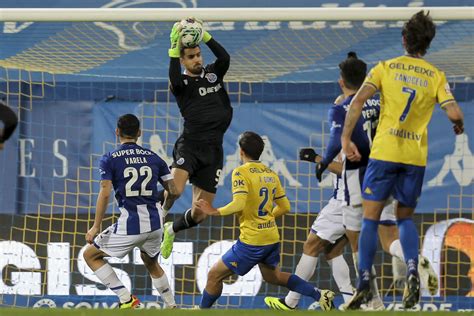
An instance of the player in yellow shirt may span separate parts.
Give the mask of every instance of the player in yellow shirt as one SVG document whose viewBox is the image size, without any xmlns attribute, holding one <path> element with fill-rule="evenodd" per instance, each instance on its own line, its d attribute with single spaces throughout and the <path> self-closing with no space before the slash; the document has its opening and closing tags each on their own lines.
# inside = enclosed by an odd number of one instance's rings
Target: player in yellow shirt
<svg viewBox="0 0 474 316">
<path fill-rule="evenodd" d="M 349 304 L 348 309 L 357 309 L 372 296 L 369 288 L 370 270 L 376 250 L 377 232 L 381 212 L 390 194 L 398 201 L 396 209 L 397 223 L 407 268 L 407 281 L 403 298 L 404 308 L 411 308 L 419 301 L 420 289 L 417 267 L 418 261 L 418 233 L 412 217 L 421 192 L 428 151 L 427 127 L 437 102 L 454 124 L 454 132 L 460 135 L 463 131 L 463 115 L 451 92 L 444 73 L 423 59 L 436 32 L 436 28 L 431 18 L 421 10 L 411 18 L 403 27 L 402 34 L 403 45 L 406 51 L 405 55 L 389 60 L 381 62 L 371 70 L 362 86 L 352 101 L 345 120 L 341 141 L 344 152 L 350 161 L 359 161 L 360 154 L 355 144 L 351 142 L 351 135 L 360 116 L 363 105 L 378 89 L 381 94 L 381 111 L 379 123 L 371 150 L 370 159 L 362 186 L 364 216 L 359 241 L 359 280 L 356 293 Z"/>
<path fill-rule="evenodd" d="M 198 208 L 208 215 L 218 215 L 223 216 L 238 213 L 240 225 L 240 238 L 209 271 L 206 287 L 199 308 L 210 308 L 221 295 L 224 279 L 234 274 L 243 275 L 247 274 L 254 266 L 258 264 L 264 280 L 272 284 L 284 286 L 291 290 L 313 298 L 318 301 L 323 310 L 329 310 L 333 308 L 334 292 L 327 290 L 319 290 L 296 275 L 280 271 L 278 266 L 280 259 L 280 238 L 275 218 L 290 212 L 290 203 L 280 182 L 278 175 L 258 160 L 264 148 L 264 143 L 261 137 L 257 133 L 246 131 L 239 137 L 240 155 L 243 164 L 234 170 L 232 174 L 232 185 L 233 201 L 223 207 L 214 208 L 206 201 L 202 199 L 195 203 Z"/>
</svg>

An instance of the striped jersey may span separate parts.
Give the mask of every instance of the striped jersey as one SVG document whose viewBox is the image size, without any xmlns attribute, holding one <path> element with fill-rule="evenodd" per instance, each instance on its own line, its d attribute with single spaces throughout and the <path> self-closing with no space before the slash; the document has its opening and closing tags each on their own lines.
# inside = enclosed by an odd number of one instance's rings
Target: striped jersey
<svg viewBox="0 0 474 316">
<path fill-rule="evenodd" d="M 124 235 L 133 235 L 140 234 L 156 230 L 162 228 L 162 210 L 158 198 L 158 181 L 162 184 L 166 181 L 173 179 L 166 162 L 153 152 L 140 146 L 135 143 L 124 143 L 117 149 L 106 154 L 101 158 L 99 170 L 101 176 L 101 180 L 111 180 L 114 188 L 116 200 L 121 214 L 115 226 L 114 233 Z"/>
</svg>

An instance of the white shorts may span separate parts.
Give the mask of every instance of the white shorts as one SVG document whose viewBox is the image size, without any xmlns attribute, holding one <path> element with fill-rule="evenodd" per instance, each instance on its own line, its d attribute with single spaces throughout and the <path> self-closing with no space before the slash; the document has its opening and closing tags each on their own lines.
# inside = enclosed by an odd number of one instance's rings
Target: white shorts
<svg viewBox="0 0 474 316">
<path fill-rule="evenodd" d="M 343 178 L 346 185 L 346 190 L 348 191 L 349 205 L 358 207 L 356 206 L 362 205 L 362 194 L 361 190 L 363 178 L 361 178 L 362 176 L 360 169 L 355 169 L 351 170 L 344 170 Z"/>
<path fill-rule="evenodd" d="M 108 255 L 114 257 L 122 258 L 134 248 L 138 247 L 141 251 L 146 253 L 150 258 L 154 258 L 160 253 L 160 249 L 163 233 L 161 228 L 157 230 L 136 235 L 119 235 L 114 233 L 115 225 L 111 225 L 101 233 L 94 239 L 94 246 Z"/>
<path fill-rule="evenodd" d="M 339 201 L 333 198 L 331 198 L 328 203 L 321 211 L 313 223 L 311 229 L 312 232 L 322 239 L 328 241 L 333 244 L 341 237 L 345 235 L 345 229 L 343 225 L 343 213 L 342 208 L 346 203 L 342 201 Z"/>
<path fill-rule="evenodd" d="M 342 209 L 343 209 L 343 224 L 346 229 L 353 231 L 360 231 L 361 229 L 363 214 L 362 206 L 354 207 L 345 205 Z M 391 225 L 396 224 L 396 217 L 394 211 L 394 205 L 396 202 L 392 199 L 387 200 L 387 204 L 382 211 L 380 219 L 380 224 L 385 225 Z"/>
</svg>

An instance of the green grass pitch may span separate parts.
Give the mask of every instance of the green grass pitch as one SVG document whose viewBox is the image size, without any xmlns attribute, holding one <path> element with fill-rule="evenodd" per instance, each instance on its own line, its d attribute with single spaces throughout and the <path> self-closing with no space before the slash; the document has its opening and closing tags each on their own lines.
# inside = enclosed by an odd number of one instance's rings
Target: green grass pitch
<svg viewBox="0 0 474 316">
<path fill-rule="evenodd" d="M 329 312 L 315 311 L 285 311 L 263 310 L 246 310 L 242 309 L 230 310 L 217 309 L 205 310 L 159 310 L 155 309 L 147 310 L 121 310 L 115 309 L 113 310 L 71 309 L 6 309 L 0 308 L 0 316 L 83 316 L 126 316 L 130 315 L 143 316 L 235 316 L 297 316 L 308 315 L 317 313 L 321 315 L 333 316 L 337 315 L 341 316 L 345 314 L 351 316 L 357 316 L 361 315 L 370 316 L 386 315 L 395 316 L 417 316 L 419 315 L 428 316 L 429 313 L 433 316 L 452 316 L 456 314 L 463 315 L 467 315 L 466 313 L 450 312 L 395 312 L 391 311 L 373 312 L 359 312 L 355 311 L 347 312 L 333 311 Z"/>
</svg>

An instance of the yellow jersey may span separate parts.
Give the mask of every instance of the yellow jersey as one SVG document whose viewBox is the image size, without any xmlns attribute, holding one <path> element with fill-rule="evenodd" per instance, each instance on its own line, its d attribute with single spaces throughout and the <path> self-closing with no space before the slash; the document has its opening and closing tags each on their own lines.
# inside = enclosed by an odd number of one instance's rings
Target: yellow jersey
<svg viewBox="0 0 474 316">
<path fill-rule="evenodd" d="M 435 103 L 439 103 L 442 107 L 455 99 L 452 95 L 444 73 L 423 59 L 407 56 L 402 56 L 379 63 L 370 71 L 363 84 L 372 86 L 381 92 L 381 106 L 379 122 L 371 150 L 370 158 L 387 161 L 419 166 L 425 166 L 427 161 L 428 143 L 427 127 L 432 115 Z"/>
<path fill-rule="evenodd" d="M 276 173 L 259 161 L 250 161 L 234 169 L 232 176 L 232 191 L 233 195 L 239 194 L 246 195 L 246 201 L 242 210 L 238 213 L 240 226 L 240 241 L 249 245 L 260 246 L 272 244 L 279 242 L 280 238 L 274 215 L 272 213 L 273 206 L 276 199 L 286 198 L 286 194 Z"/>
</svg>

